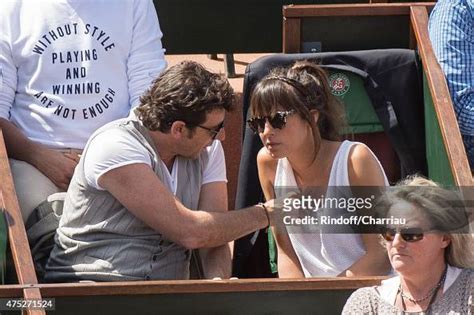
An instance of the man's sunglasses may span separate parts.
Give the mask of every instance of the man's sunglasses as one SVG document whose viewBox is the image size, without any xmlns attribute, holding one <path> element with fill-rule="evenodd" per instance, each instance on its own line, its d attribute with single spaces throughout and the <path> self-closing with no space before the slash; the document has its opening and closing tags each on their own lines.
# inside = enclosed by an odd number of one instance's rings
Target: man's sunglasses
<svg viewBox="0 0 474 315">
<path fill-rule="evenodd" d="M 247 120 L 248 125 L 253 132 L 257 134 L 264 132 L 265 126 L 267 120 L 271 126 L 276 129 L 281 129 L 285 127 L 287 120 L 287 116 L 295 113 L 294 109 L 287 111 L 280 111 L 276 112 L 273 116 L 260 116 L 251 118 Z"/>
<path fill-rule="evenodd" d="M 220 132 L 224 127 L 224 121 L 223 121 L 215 128 L 209 128 L 201 125 L 197 125 L 197 127 L 199 127 L 208 131 L 211 133 L 213 141 L 216 138 Z"/>
<path fill-rule="evenodd" d="M 384 228 L 384 229 L 381 234 L 384 239 L 389 242 L 392 242 L 394 239 L 396 234 L 398 233 L 405 242 L 416 242 L 422 240 L 424 236 L 424 231 L 420 228 L 406 228 L 400 229 L 388 228 Z"/>
</svg>

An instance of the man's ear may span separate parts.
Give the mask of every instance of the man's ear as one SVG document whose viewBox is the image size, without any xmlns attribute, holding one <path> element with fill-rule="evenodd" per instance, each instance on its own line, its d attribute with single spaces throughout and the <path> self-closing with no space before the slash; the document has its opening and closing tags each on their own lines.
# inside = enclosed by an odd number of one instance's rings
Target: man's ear
<svg viewBox="0 0 474 315">
<path fill-rule="evenodd" d="M 178 120 L 173 122 L 170 128 L 170 133 L 174 138 L 178 139 L 184 137 L 186 132 L 186 123 Z"/>
<path fill-rule="evenodd" d="M 310 110 L 310 114 L 312 115 L 315 122 L 317 125 L 319 118 L 320 114 L 318 110 L 314 109 L 312 110 Z"/>
</svg>

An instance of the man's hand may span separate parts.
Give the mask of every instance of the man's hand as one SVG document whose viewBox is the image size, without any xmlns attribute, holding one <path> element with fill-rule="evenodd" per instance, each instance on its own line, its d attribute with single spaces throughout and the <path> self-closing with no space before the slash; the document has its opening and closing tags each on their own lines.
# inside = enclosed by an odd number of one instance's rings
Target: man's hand
<svg viewBox="0 0 474 315">
<path fill-rule="evenodd" d="M 292 199 L 296 199 L 301 197 L 301 194 L 294 191 L 290 191 L 286 193 L 286 195 L 281 197 L 268 200 L 264 203 L 265 209 L 270 220 L 270 226 L 283 226 L 283 217 L 288 214 L 284 211 L 285 205 L 287 200 Z"/>
<path fill-rule="evenodd" d="M 59 188 L 64 191 L 66 191 L 68 187 L 76 166 L 78 162 L 78 156 L 70 153 L 61 153 L 61 152 L 45 148 L 41 148 L 41 149 L 35 156 L 33 160 L 33 165 L 37 168 L 55 184 Z"/>
<path fill-rule="evenodd" d="M 19 128 L 9 121 L 0 117 L 0 128 L 3 134 L 9 157 L 15 159 L 24 161 L 32 165 L 42 172 L 46 176 L 57 186 L 62 190 L 66 191 L 71 179 L 78 160 L 74 153 L 69 153 L 66 157 L 63 153 L 49 149 L 42 145 L 34 142 L 28 139 Z"/>
</svg>

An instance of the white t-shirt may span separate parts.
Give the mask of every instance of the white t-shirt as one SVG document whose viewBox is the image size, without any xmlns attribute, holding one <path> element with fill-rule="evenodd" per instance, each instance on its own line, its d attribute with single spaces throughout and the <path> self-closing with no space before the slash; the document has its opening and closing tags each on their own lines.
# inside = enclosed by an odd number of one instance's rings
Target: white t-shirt
<svg viewBox="0 0 474 315">
<path fill-rule="evenodd" d="M 152 0 L 1 0 L 0 11 L 0 117 L 11 120 L 28 138 L 51 148 L 83 148 L 89 137 L 96 129 L 111 121 L 127 116 L 132 106 L 138 105 L 140 97 L 158 75 L 166 66 L 161 40 L 162 35 Z"/>
<path fill-rule="evenodd" d="M 139 142 L 139 141 L 131 137 L 123 138 L 123 132 L 117 129 L 111 129 L 101 133 L 92 139 L 88 146 L 88 148 L 84 163 L 85 177 L 88 184 L 93 187 L 100 190 L 105 190 L 97 184 L 99 177 L 111 170 L 127 165 L 144 163 L 151 166 L 149 154 Z M 203 170 L 203 178 L 202 185 L 213 182 L 227 182 L 224 152 L 220 141 L 214 140 L 211 145 L 206 148 L 209 157 L 208 161 Z M 178 163 L 175 162 L 172 169 L 171 174 L 167 172 L 165 181 L 168 181 L 173 189 L 172 193 L 175 194 L 177 185 L 177 171 Z"/>
</svg>

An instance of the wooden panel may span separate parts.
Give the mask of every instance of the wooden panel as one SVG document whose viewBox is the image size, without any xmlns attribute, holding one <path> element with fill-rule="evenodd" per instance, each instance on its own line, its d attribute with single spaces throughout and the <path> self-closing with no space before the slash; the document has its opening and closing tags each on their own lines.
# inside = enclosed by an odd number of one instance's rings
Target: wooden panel
<svg viewBox="0 0 474 315">
<path fill-rule="evenodd" d="M 20 285 L 0 285 L 0 298 L 7 300 L 7 299 L 14 300 L 29 298 L 34 299 L 38 299 L 41 297 L 36 294 L 31 294 L 31 290 L 39 294 L 39 288 L 31 288 L 30 286 Z M 4 303 L 7 301 L 2 301 L 1 310 L 1 314 L 21 313 L 18 311 L 6 311 L 6 306 Z M 35 315 L 45 314 L 44 310 L 35 310 L 25 310 L 26 314 Z"/>
<path fill-rule="evenodd" d="M 415 50 L 417 46 L 416 40 L 416 36 L 415 36 L 412 23 L 410 23 L 409 28 L 409 48 Z"/>
<path fill-rule="evenodd" d="M 444 74 L 436 59 L 429 37 L 428 30 L 428 14 L 426 8 L 422 6 L 413 6 L 411 9 L 411 21 L 417 41 L 418 48 L 423 65 L 423 68 L 426 75 L 441 133 L 446 149 L 452 173 L 454 177 L 455 184 L 461 186 L 469 186 L 473 184 L 470 170 L 461 136 Z"/>
<path fill-rule="evenodd" d="M 20 284 L 34 284 L 38 283 L 36 275 L 23 221 L 14 186 L 2 133 L 0 129 L 0 176 L 1 180 L 0 185 L 0 206 L 5 214 L 8 227 L 9 238 L 9 242 L 18 279 Z"/>
<path fill-rule="evenodd" d="M 329 5 L 305 5 L 285 6 L 283 10 L 283 16 L 288 18 L 295 17 L 303 18 L 306 17 L 329 16 L 381 16 L 404 15 L 410 15 L 410 7 L 414 3 L 381 3 L 379 4 L 351 4 Z M 424 6 L 432 7 L 435 3 L 429 2 L 421 4 Z"/>
<path fill-rule="evenodd" d="M 0 207 L 5 215 L 8 228 L 8 233 L 9 243 L 17 275 L 20 284 L 36 284 L 38 283 L 28 242 L 25 229 L 14 186 L 9 165 L 8 158 L 2 132 L 0 131 L 0 176 L 1 180 L 0 185 Z M 22 290 L 22 296 L 26 299 L 41 299 L 41 295 L 39 289 L 35 288 L 27 288 Z M 25 313 L 33 315 L 45 314 L 44 310 L 29 310 Z"/>
<path fill-rule="evenodd" d="M 44 297 L 55 297 L 56 303 L 56 309 L 55 314 L 102 314 L 106 313 L 127 314 L 133 312 L 141 314 L 171 313 L 178 314 L 194 314 L 198 313 L 215 314 L 260 314 L 265 313 L 302 314 L 306 313 L 317 314 L 339 314 L 348 297 L 355 289 L 366 286 L 378 285 L 384 277 L 366 277 L 357 279 L 339 278 L 301 279 L 296 280 L 274 279 L 233 280 L 213 281 L 209 280 L 189 281 L 160 281 L 138 282 L 59 284 L 43 284 L 34 286 L 40 288 Z"/>
<path fill-rule="evenodd" d="M 13 284 L 15 285 L 0 285 L 0 298 L 21 298 L 23 295 L 23 290 L 31 287 L 29 286 L 21 285 L 17 284 Z"/>
<path fill-rule="evenodd" d="M 330 314 L 340 314 L 352 290 L 343 290 L 335 291 L 327 290 L 325 291 L 294 291 L 252 292 L 210 293 L 155 295 L 96 296 L 84 298 L 79 296 L 63 297 L 55 298 L 56 304 L 54 315 L 97 315 L 112 314 L 116 315 L 141 314 L 148 314 L 152 315 L 159 314 L 229 314 L 233 315 L 262 314 L 292 314 L 296 315 L 307 314 L 325 315 Z"/>
<path fill-rule="evenodd" d="M 85 296 L 102 295 L 111 295 L 158 294 L 193 293 L 240 292 L 279 291 L 331 290 L 351 290 L 362 287 L 376 285 L 380 283 L 385 277 L 334 278 L 286 279 L 247 279 L 214 281 L 210 280 L 192 280 L 158 281 L 116 282 L 76 283 L 39 284 L 32 286 L 40 289 L 44 297 L 53 296 L 55 297 L 81 295 Z"/>
<path fill-rule="evenodd" d="M 241 154 L 242 132 L 242 124 L 243 126 L 242 117 L 242 93 L 234 88 L 235 95 L 234 106 L 232 111 L 226 113 L 225 130 L 226 130 L 225 139 L 222 143 L 225 156 L 227 177 L 228 181 L 227 185 L 228 195 L 228 209 L 234 209 L 236 192 L 237 190 L 237 181 Z"/>
<path fill-rule="evenodd" d="M 34 288 L 30 287 L 32 288 L 25 288 L 23 291 L 23 298 L 29 300 L 40 300 L 42 299 L 39 288 Z M 38 309 L 32 309 L 25 312 L 29 315 L 42 315 L 46 314 L 44 310 Z"/>
<path fill-rule="evenodd" d="M 346 51 L 378 49 L 403 48 L 409 48 L 409 27 L 410 21 L 408 13 L 407 15 L 375 16 L 329 16 L 307 17 L 301 19 L 301 52 L 307 52 L 304 48 L 304 43 L 320 43 L 322 52 Z"/>
<path fill-rule="evenodd" d="M 28 285 L 0 285 L 0 298 L 5 300 L 10 299 L 14 300 L 23 299 L 36 299 L 38 300 L 42 298 L 39 294 L 39 289 L 32 287 Z M 25 310 L 26 314 L 35 315 L 41 315 L 46 313 L 40 309 L 32 309 L 30 310 Z M 20 311 L 5 311 L 6 306 L 2 300 L 1 309 L 1 314 L 10 314 L 11 312 L 16 313 Z"/>
<path fill-rule="evenodd" d="M 304 42 L 319 48 L 323 51 L 340 51 L 397 48 L 415 48 L 415 38 L 410 28 L 410 7 L 414 3 L 379 3 L 377 4 L 353 4 L 311 5 L 291 5 L 283 7 L 283 16 L 284 28 L 283 44 L 284 52 L 291 53 L 303 52 L 301 47 Z M 284 29 L 291 22 L 296 25 L 295 19 L 299 19 L 298 30 L 294 35 Z M 419 4 L 431 9 L 435 3 L 428 2 Z"/>
<path fill-rule="evenodd" d="M 283 53 L 294 53 L 299 52 L 300 48 L 301 34 L 301 20 L 298 18 L 283 18 Z"/>
</svg>

